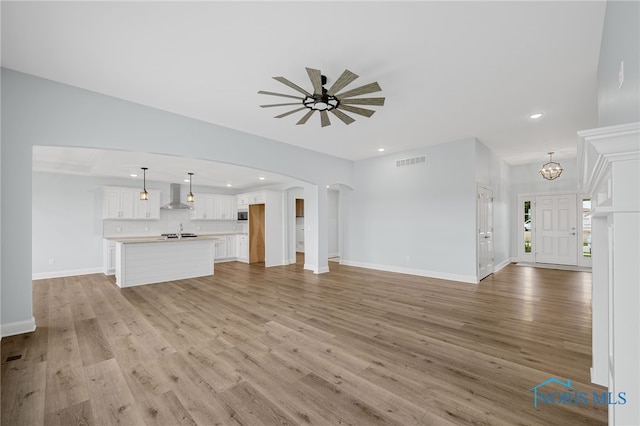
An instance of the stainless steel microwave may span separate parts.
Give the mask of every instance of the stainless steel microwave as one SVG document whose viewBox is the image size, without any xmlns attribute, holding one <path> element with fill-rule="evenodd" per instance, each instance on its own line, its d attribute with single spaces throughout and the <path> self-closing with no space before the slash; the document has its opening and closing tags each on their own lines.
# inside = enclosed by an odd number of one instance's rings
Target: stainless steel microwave
<svg viewBox="0 0 640 426">
<path fill-rule="evenodd" d="M 240 221 L 247 221 L 248 219 L 248 211 L 238 211 L 237 214 L 237 220 Z"/>
</svg>

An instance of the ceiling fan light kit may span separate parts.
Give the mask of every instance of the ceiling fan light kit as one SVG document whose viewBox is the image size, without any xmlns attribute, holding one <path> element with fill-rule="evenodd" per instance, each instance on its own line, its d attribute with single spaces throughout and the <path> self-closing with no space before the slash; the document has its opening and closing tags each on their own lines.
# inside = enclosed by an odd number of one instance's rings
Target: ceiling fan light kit
<svg viewBox="0 0 640 426">
<path fill-rule="evenodd" d="M 277 81 L 301 93 L 304 97 L 265 91 L 258 91 L 259 94 L 289 98 L 299 100 L 296 102 L 260 105 L 264 108 L 286 106 L 297 106 L 299 107 L 276 116 L 273 118 L 282 118 L 300 111 L 307 110 L 304 115 L 296 124 L 305 124 L 315 112 L 319 112 L 322 127 L 329 126 L 330 122 L 328 112 L 330 112 L 347 125 L 352 123 L 356 120 L 344 112 L 345 111 L 370 118 L 376 111 L 369 109 L 352 106 L 353 105 L 384 106 L 385 97 L 371 98 L 357 98 L 357 96 L 381 91 L 379 84 L 375 82 L 340 93 L 338 93 L 359 76 L 346 69 L 328 90 L 324 86 L 327 82 L 326 76 L 322 75 L 320 70 L 309 68 L 305 68 L 313 88 L 312 94 L 283 77 L 272 77 Z"/>
<path fill-rule="evenodd" d="M 549 162 L 545 163 L 538 172 L 542 175 L 542 177 L 548 180 L 552 180 L 556 179 L 561 175 L 564 170 L 560 163 L 552 161 L 552 156 L 555 152 L 548 152 L 549 158 Z"/>
</svg>

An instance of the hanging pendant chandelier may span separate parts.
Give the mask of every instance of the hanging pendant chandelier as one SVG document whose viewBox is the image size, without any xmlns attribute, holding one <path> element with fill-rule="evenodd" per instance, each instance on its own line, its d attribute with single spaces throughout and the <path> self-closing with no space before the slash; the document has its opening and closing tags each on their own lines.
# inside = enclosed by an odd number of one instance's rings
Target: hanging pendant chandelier
<svg viewBox="0 0 640 426">
<path fill-rule="evenodd" d="M 549 162 L 545 163 L 539 171 L 543 178 L 549 180 L 553 180 L 558 178 L 564 170 L 560 163 L 552 161 L 552 156 L 555 152 L 548 152 L 549 156 Z"/>
<path fill-rule="evenodd" d="M 149 194 L 147 190 L 146 189 L 146 170 L 149 168 L 143 167 L 140 168 L 143 170 L 143 191 L 140 192 L 140 200 L 148 200 L 149 198 Z"/>
<path fill-rule="evenodd" d="M 193 174 L 195 173 L 190 172 L 188 173 L 189 177 L 189 191 L 186 198 L 186 201 L 192 203 L 190 202 L 194 202 L 195 198 L 194 194 L 192 192 L 192 182 L 191 182 Z"/>
</svg>

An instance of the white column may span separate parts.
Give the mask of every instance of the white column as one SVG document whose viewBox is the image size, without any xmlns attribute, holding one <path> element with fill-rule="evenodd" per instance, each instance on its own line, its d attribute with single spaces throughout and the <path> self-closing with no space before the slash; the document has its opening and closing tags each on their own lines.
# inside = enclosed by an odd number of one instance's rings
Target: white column
<svg viewBox="0 0 640 426">
<path fill-rule="evenodd" d="M 327 230 L 328 226 L 327 213 L 327 191 L 326 187 L 308 184 L 304 186 L 305 212 L 305 260 L 304 269 L 311 270 L 316 274 L 329 272 L 328 261 L 328 237 Z"/>
</svg>

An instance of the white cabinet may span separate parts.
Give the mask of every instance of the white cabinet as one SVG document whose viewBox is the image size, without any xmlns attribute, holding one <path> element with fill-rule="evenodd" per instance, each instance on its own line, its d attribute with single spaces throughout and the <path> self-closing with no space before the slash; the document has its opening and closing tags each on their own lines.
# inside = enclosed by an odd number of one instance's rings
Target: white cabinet
<svg viewBox="0 0 640 426">
<path fill-rule="evenodd" d="M 103 271 L 105 275 L 115 275 L 116 251 L 116 244 L 114 240 L 103 239 Z"/>
<path fill-rule="evenodd" d="M 237 220 L 236 206 L 234 200 L 235 202 L 235 197 L 223 196 L 216 196 L 214 199 L 214 219 L 219 220 Z"/>
<path fill-rule="evenodd" d="M 138 193 L 136 189 L 132 188 L 104 187 L 103 208 L 103 219 L 133 219 L 135 215 L 135 204 Z"/>
<path fill-rule="evenodd" d="M 226 236 L 222 236 L 217 239 L 214 244 L 215 256 L 215 261 L 234 260 L 237 256 L 236 235 L 228 235 Z"/>
<path fill-rule="evenodd" d="M 236 235 L 236 255 L 237 259 L 241 261 L 248 262 L 248 235 Z"/>
<path fill-rule="evenodd" d="M 227 238 L 225 237 L 226 238 L 222 238 L 215 240 L 214 245 L 214 257 L 215 261 L 225 259 L 227 258 L 227 250 L 228 246 L 227 242 Z"/>
<path fill-rule="evenodd" d="M 160 219 L 160 191 L 156 190 L 148 190 L 149 194 L 149 200 L 140 200 L 138 196 L 136 199 L 135 210 L 135 219 Z"/>
<path fill-rule="evenodd" d="M 257 204 L 266 204 L 266 196 L 264 190 L 259 192 L 241 194 L 237 195 L 237 202 L 238 208 L 245 208 L 250 205 Z"/>
<path fill-rule="evenodd" d="M 217 194 L 198 193 L 195 198 L 194 207 L 191 213 L 191 220 L 237 220 L 236 214 L 235 197 L 216 195 Z"/>
<path fill-rule="evenodd" d="M 227 236 L 227 257 L 230 258 L 237 258 L 236 237 L 235 235 L 229 235 L 231 236 Z"/>
<path fill-rule="evenodd" d="M 214 212 L 215 198 L 213 194 L 199 193 L 196 194 L 193 206 L 193 210 L 191 210 L 190 215 L 192 220 L 214 220 Z"/>
<path fill-rule="evenodd" d="M 158 190 L 148 190 L 149 194 L 149 200 L 144 201 L 139 199 L 139 189 L 135 188 L 117 187 L 104 187 L 103 204 L 103 219 L 160 219 L 160 196 L 161 192 Z"/>
</svg>

